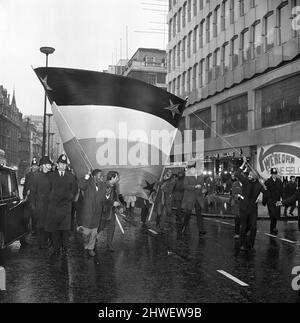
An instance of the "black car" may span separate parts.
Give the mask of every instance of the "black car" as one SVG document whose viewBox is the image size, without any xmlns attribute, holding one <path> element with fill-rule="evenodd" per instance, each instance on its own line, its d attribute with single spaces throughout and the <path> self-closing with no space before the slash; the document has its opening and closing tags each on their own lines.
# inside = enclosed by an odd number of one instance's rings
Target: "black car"
<svg viewBox="0 0 300 323">
<path fill-rule="evenodd" d="M 24 211 L 25 207 L 25 201 L 20 198 L 18 190 L 18 185 L 15 170 L 11 168 L 4 166 L 0 166 L 0 250 L 17 240 L 20 240 L 21 244 L 25 242 L 25 237 L 29 232 L 29 219 Z"/>
</svg>

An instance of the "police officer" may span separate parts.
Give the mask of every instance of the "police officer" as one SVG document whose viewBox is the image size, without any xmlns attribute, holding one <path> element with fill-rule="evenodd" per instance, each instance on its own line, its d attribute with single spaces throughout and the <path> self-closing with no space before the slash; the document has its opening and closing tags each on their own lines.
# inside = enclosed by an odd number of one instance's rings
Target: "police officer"
<svg viewBox="0 0 300 323">
<path fill-rule="evenodd" d="M 47 232 L 51 233 L 53 246 L 52 255 L 59 255 L 61 250 L 63 254 L 67 254 L 69 238 L 69 232 L 71 228 L 71 214 L 72 202 L 73 202 L 78 189 L 75 177 L 72 173 L 66 170 L 67 164 L 67 155 L 61 154 L 57 161 L 57 170 L 50 175 L 50 179 L 51 189 L 49 197 L 49 205 L 45 228 Z"/>
<path fill-rule="evenodd" d="M 270 233 L 274 235 L 278 235 L 278 231 L 276 227 L 277 223 L 277 221 L 280 217 L 280 207 L 277 203 L 282 199 L 283 195 L 283 185 L 282 181 L 278 178 L 278 173 L 276 168 L 271 168 L 271 177 L 265 182 L 265 186 L 266 186 L 268 191 L 266 197 L 266 203 L 267 205 L 270 218 Z"/>
<path fill-rule="evenodd" d="M 31 165 L 30 171 L 25 175 L 25 180 L 23 190 L 23 196 L 24 200 L 27 200 L 27 204 L 26 211 L 29 215 L 31 220 L 31 233 L 34 234 L 36 233 L 36 224 L 37 218 L 33 209 L 32 210 L 31 201 L 31 186 L 33 179 L 34 175 L 39 169 L 39 165 L 37 160 L 35 156 L 32 160 Z"/>
<path fill-rule="evenodd" d="M 37 219 L 36 226 L 37 224 L 38 240 L 40 249 L 45 249 L 49 247 L 48 241 L 50 236 L 45 231 L 45 224 L 48 211 L 49 199 L 50 187 L 51 189 L 50 183 L 49 172 L 51 171 L 52 163 L 48 156 L 43 156 L 41 159 L 39 164 L 41 169 L 36 174 L 33 178 L 32 182 L 31 197 L 31 204 Z"/>
</svg>

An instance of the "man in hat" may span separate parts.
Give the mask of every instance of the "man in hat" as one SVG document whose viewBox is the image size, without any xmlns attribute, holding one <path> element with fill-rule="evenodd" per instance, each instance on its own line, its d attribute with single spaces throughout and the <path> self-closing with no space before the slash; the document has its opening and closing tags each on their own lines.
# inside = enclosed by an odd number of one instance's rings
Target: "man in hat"
<svg viewBox="0 0 300 323">
<path fill-rule="evenodd" d="M 49 196 L 49 205 L 45 228 L 48 233 L 50 231 L 53 245 L 52 255 L 59 255 L 60 251 L 66 255 L 67 253 L 69 238 L 69 232 L 71 228 L 71 213 L 72 203 L 78 190 L 75 177 L 74 175 L 66 170 L 67 166 L 67 155 L 61 154 L 57 161 L 57 171 L 53 172 L 50 177 L 51 190 Z"/>
<path fill-rule="evenodd" d="M 271 177 L 265 182 L 265 186 L 267 187 L 268 192 L 266 199 L 266 203 L 267 205 L 270 218 L 270 233 L 274 235 L 278 235 L 278 231 L 276 227 L 277 223 L 277 221 L 280 217 L 280 206 L 278 203 L 282 199 L 283 195 L 283 185 L 282 181 L 278 178 L 278 173 L 276 168 L 271 168 Z"/>
<path fill-rule="evenodd" d="M 182 208 L 185 212 L 184 223 L 182 232 L 185 232 L 189 224 L 192 211 L 195 208 L 197 220 L 198 231 L 199 237 L 207 233 L 204 229 L 202 213 L 202 209 L 204 205 L 204 196 L 206 192 L 204 188 L 204 178 L 202 174 L 198 174 L 196 167 L 196 163 L 194 160 L 193 162 L 189 162 L 187 168 L 187 172 L 184 181 L 184 194 L 182 202 Z"/>
<path fill-rule="evenodd" d="M 29 216 L 31 220 L 31 226 L 32 234 L 36 234 L 36 223 L 37 219 L 31 205 L 31 187 L 34 175 L 39 169 L 39 165 L 37 160 L 35 157 L 32 159 L 30 171 L 25 175 L 25 180 L 23 190 L 23 197 L 27 202 L 27 204 L 26 211 Z"/>
<path fill-rule="evenodd" d="M 37 220 L 38 240 L 40 249 L 45 249 L 49 247 L 49 236 L 47 232 L 45 232 L 45 224 L 48 211 L 49 201 L 49 195 L 51 187 L 50 183 L 49 172 L 51 171 L 52 163 L 48 156 L 43 156 L 40 161 L 40 171 L 38 171 L 34 177 L 32 182 L 31 197 L 31 201 L 32 207 L 36 216 Z"/>
</svg>

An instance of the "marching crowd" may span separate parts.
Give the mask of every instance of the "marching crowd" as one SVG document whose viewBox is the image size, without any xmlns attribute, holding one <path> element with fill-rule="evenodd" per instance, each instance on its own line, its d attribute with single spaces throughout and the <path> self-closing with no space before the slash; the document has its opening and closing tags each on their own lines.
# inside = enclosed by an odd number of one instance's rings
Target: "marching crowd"
<svg viewBox="0 0 300 323">
<path fill-rule="evenodd" d="M 186 170 L 174 175 L 170 168 L 166 170 L 161 180 L 156 183 L 148 199 L 143 199 L 132 196 L 122 196 L 119 191 L 119 174 L 115 171 L 109 171 L 106 175 L 101 169 L 96 169 L 82 177 L 77 179 L 72 170 L 68 169 L 67 155 L 62 154 L 58 159 L 55 166 L 47 156 L 42 157 L 38 164 L 36 159 L 32 160 L 31 170 L 26 176 L 23 192 L 23 196 L 27 203 L 27 212 L 31 215 L 32 231 L 37 234 L 38 244 L 41 249 L 50 249 L 51 255 L 67 254 L 69 246 L 69 234 L 75 213 L 77 230 L 82 234 L 84 246 L 90 256 L 94 258 L 97 237 L 105 230 L 107 251 L 114 252 L 113 240 L 118 214 L 124 216 L 124 210 L 128 210 L 125 216 L 128 220 L 134 218 L 134 209 L 138 202 L 141 209 L 141 222 L 145 227 L 149 215 L 155 214 L 156 229 L 159 234 L 168 231 L 176 220 L 176 226 L 178 234 L 188 234 L 192 212 L 195 210 L 197 225 L 197 231 L 200 237 L 206 234 L 203 222 L 204 201 L 209 195 L 211 186 L 203 174 L 197 171 L 195 162 L 189 163 Z M 261 193 L 263 197 L 262 204 L 268 208 L 270 219 L 270 234 L 277 235 L 277 221 L 280 217 L 281 205 L 285 205 L 284 212 L 286 217 L 289 205 L 291 215 L 294 209 L 296 201 L 300 198 L 300 192 L 297 188 L 293 175 L 285 190 L 275 168 L 271 168 L 271 177 L 265 181 L 259 177 L 257 171 L 250 166 L 244 157 L 243 163 L 231 177 L 226 185 L 231 195 L 232 212 L 235 216 L 235 239 L 240 239 L 240 247 L 241 251 L 254 250 L 254 246 L 257 228 L 258 202 Z"/>
</svg>

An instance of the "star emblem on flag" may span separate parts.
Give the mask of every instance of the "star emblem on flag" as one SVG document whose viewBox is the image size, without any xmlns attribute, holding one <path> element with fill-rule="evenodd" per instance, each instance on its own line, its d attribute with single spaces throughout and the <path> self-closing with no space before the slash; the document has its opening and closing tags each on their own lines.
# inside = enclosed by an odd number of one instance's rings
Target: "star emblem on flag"
<svg viewBox="0 0 300 323">
<path fill-rule="evenodd" d="M 143 187 L 144 190 L 148 190 L 150 192 L 149 195 L 151 195 L 151 193 L 155 191 L 154 187 L 156 183 L 155 182 L 151 184 L 146 180 L 145 179 L 146 185 L 147 186 Z"/>
<path fill-rule="evenodd" d="M 48 76 L 47 75 L 43 78 L 45 79 L 41 78 L 41 82 L 42 82 L 46 90 L 51 91 L 52 91 L 52 88 L 47 84 L 47 80 Z"/>
<path fill-rule="evenodd" d="M 180 115 L 181 114 L 178 108 L 179 108 L 180 104 L 174 104 L 171 99 L 169 99 L 170 105 L 170 106 L 163 108 L 170 111 L 171 111 L 172 115 L 173 119 L 177 113 L 178 114 Z"/>
</svg>

